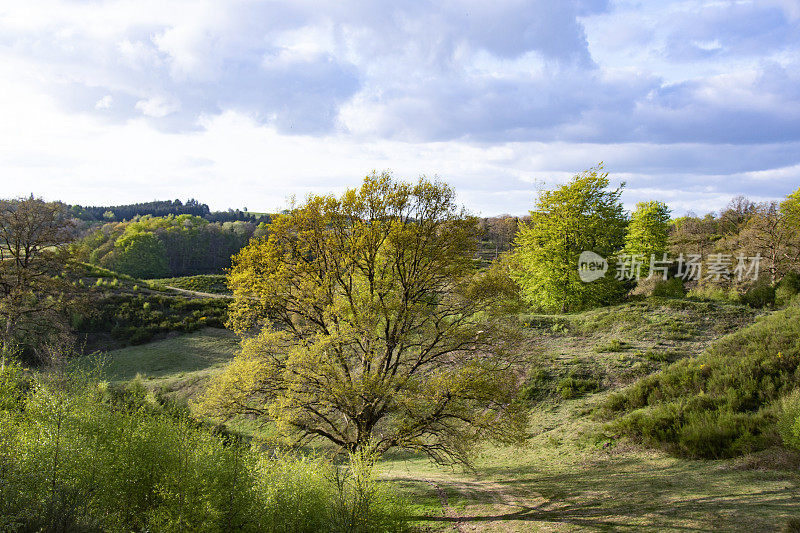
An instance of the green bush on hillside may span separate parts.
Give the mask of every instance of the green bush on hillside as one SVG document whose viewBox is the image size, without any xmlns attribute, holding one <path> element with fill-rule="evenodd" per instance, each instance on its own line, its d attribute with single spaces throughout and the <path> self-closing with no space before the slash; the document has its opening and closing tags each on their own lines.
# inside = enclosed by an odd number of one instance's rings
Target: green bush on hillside
<svg viewBox="0 0 800 533">
<path fill-rule="evenodd" d="M 166 278 L 149 280 L 151 286 L 161 288 L 168 286 L 186 290 L 217 294 L 232 294 L 227 285 L 227 277 L 223 275 L 196 275 L 191 276 L 172 278 Z"/>
<path fill-rule="evenodd" d="M 775 304 L 780 307 L 783 307 L 789 304 L 794 297 L 800 292 L 800 274 L 794 272 L 790 272 L 781 280 L 776 289 L 775 294 Z"/>
<path fill-rule="evenodd" d="M 754 308 L 761 308 L 774 305 L 776 297 L 776 288 L 765 279 L 757 281 L 740 296 L 741 302 Z"/>
<path fill-rule="evenodd" d="M 19 372 L 10 366 L 0 378 L 0 531 L 197 531 L 218 532 L 400 531 L 406 529 L 402 504 L 375 481 L 373 475 L 358 464 L 345 475 L 337 475 L 336 467 L 323 460 L 279 452 L 263 453 L 231 440 L 226 443 L 186 416 L 185 411 L 165 409 L 139 384 L 120 391 L 103 384 L 61 375 L 39 375 L 27 392 L 20 388 Z M 351 528 L 353 515 L 357 515 L 359 529 Z"/>
<path fill-rule="evenodd" d="M 702 356 L 677 361 L 659 373 L 644 378 L 625 391 L 612 395 L 599 410 L 604 416 L 616 418 L 608 425 L 611 431 L 640 439 L 648 444 L 664 446 L 682 455 L 707 458 L 728 457 L 767 447 L 776 440 L 776 403 L 800 385 L 800 307 L 794 306 L 763 318 L 751 326 L 726 336 L 716 342 Z"/>
<path fill-rule="evenodd" d="M 682 278 L 674 277 L 664 281 L 659 281 L 654 287 L 651 295 L 657 297 L 676 298 L 682 298 L 686 295 L 686 291 Z"/>
</svg>

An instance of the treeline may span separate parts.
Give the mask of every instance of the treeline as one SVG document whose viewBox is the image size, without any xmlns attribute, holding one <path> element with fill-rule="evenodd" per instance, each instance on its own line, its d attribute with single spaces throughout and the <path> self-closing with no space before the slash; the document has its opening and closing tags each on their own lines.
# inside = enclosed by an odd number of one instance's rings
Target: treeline
<svg viewBox="0 0 800 533">
<path fill-rule="evenodd" d="M 506 261 L 508 271 L 519 285 L 523 296 L 533 306 L 542 310 L 568 312 L 617 302 L 627 294 L 691 295 L 706 298 L 740 300 L 757 307 L 774 304 L 777 299 L 785 303 L 796 291 L 800 269 L 800 189 L 781 201 L 756 203 L 744 197 L 735 198 L 723 211 L 699 217 L 693 214 L 673 219 L 667 205 L 658 201 L 639 202 L 631 214 L 626 213 L 620 200 L 622 189 L 608 190 L 609 177 L 598 168 L 579 174 L 562 187 L 540 193 L 529 222 L 520 224 L 513 240 L 512 251 Z"/>
<path fill-rule="evenodd" d="M 182 276 L 217 272 L 230 266 L 231 256 L 247 244 L 251 238 L 266 235 L 268 224 L 249 221 L 211 222 L 199 216 L 183 214 L 158 217 L 146 215 L 127 222 L 109 222 L 74 244 L 71 249 L 78 259 L 138 278 L 152 278 Z"/>
<path fill-rule="evenodd" d="M 495 217 L 487 217 L 478 219 L 478 226 L 480 233 L 480 238 L 478 254 L 480 258 L 487 261 L 491 261 L 498 258 L 501 253 L 506 252 L 510 250 L 519 227 L 520 222 L 526 223 L 530 221 L 530 216 L 518 217 L 506 214 Z"/>
<path fill-rule="evenodd" d="M 211 212 L 207 204 L 201 203 L 194 199 L 189 199 L 184 203 L 177 199 L 173 201 L 159 201 L 113 206 L 88 206 L 74 205 L 68 206 L 70 214 L 76 219 L 89 222 L 96 221 L 129 221 L 137 217 L 149 215 L 155 217 L 190 215 L 201 217 L 211 222 L 247 221 L 257 223 L 270 221 L 269 215 L 264 214 L 256 215 L 237 209 L 229 209 L 225 211 Z"/>
</svg>

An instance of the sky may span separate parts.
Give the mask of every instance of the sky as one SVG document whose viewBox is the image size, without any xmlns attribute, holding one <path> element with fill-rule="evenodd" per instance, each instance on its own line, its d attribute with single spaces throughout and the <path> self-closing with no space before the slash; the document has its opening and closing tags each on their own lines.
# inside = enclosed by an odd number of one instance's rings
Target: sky
<svg viewBox="0 0 800 533">
<path fill-rule="evenodd" d="M 250 211 L 275 211 L 311 193 L 336 193 L 357 185 L 369 172 L 391 170 L 396 178 L 438 177 L 456 188 L 460 203 L 479 215 L 523 214 L 532 209 L 539 189 L 555 187 L 579 172 L 603 162 L 613 186 L 625 181 L 624 205 L 652 199 L 666 202 L 676 214 L 717 211 L 739 194 L 760 202 L 778 199 L 800 187 L 800 0 L 545 0 L 263 1 L 241 0 L 0 0 L 0 197 L 31 195 L 85 205 L 112 205 L 160 199 L 195 198 L 215 209 L 248 207 Z"/>
</svg>

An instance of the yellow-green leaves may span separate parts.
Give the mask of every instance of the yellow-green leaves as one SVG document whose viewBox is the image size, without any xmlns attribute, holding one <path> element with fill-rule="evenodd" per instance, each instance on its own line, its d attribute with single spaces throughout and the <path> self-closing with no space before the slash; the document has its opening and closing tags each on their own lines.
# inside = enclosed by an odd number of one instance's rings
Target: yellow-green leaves
<svg viewBox="0 0 800 533">
<path fill-rule="evenodd" d="M 443 461 L 466 461 L 468 448 L 484 435 L 507 440 L 521 438 L 520 421 L 514 402 L 517 380 L 492 345 L 494 329 L 478 320 L 485 305 L 479 291 L 469 291 L 477 240 L 477 221 L 455 206 L 453 190 L 444 184 L 421 179 L 415 184 L 395 181 L 387 174 L 368 176 L 360 188 L 346 191 L 341 197 L 312 196 L 270 225 L 268 238 L 254 241 L 236 256 L 229 280 L 235 297 L 229 325 L 245 337 L 242 353 L 213 385 L 203 405 L 268 415 L 286 435 L 298 438 L 323 437 L 353 452 L 373 441 L 379 454 L 395 445 L 420 449 Z"/>
</svg>

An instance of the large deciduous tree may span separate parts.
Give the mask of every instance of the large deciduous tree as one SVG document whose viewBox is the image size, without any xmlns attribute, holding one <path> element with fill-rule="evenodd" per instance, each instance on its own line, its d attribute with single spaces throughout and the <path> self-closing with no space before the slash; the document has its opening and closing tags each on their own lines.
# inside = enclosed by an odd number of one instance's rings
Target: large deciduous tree
<svg viewBox="0 0 800 533">
<path fill-rule="evenodd" d="M 29 198 L 0 201 L 0 348 L 3 367 L 9 355 L 23 351 L 42 357 L 47 344 L 53 342 L 62 342 L 67 333 L 62 319 L 64 282 L 59 276 L 63 271 L 67 251 L 64 246 L 72 239 L 71 224 L 62 204 L 45 202 L 38 198 Z"/>
<path fill-rule="evenodd" d="M 609 302 L 622 294 L 621 285 L 613 278 L 613 270 L 605 276 L 590 283 L 581 282 L 578 269 L 578 258 L 583 251 L 592 251 L 608 259 L 623 247 L 626 225 L 626 220 L 620 199 L 621 189 L 608 190 L 609 181 L 601 166 L 574 176 L 566 185 L 554 190 L 541 192 L 528 224 L 522 224 L 515 240 L 515 278 L 520 285 L 526 299 L 535 306 L 548 311 L 573 311 Z"/>
<path fill-rule="evenodd" d="M 455 206 L 453 190 L 444 184 L 423 179 L 415 184 L 394 181 L 389 174 L 367 176 L 361 188 L 346 191 L 342 197 L 314 196 L 271 223 L 269 237 L 253 241 L 236 256 L 230 278 L 235 298 L 231 308 L 230 326 L 244 336 L 241 353 L 211 385 L 199 408 L 205 413 L 228 416 L 243 412 L 275 422 L 281 433 L 298 441 L 321 437 L 351 451 L 369 447 L 379 454 L 394 447 L 423 451 L 438 462 L 467 462 L 474 444 L 485 438 L 508 443 L 524 438 L 525 414 L 517 401 L 518 381 L 515 369 L 491 325 L 481 320 L 483 305 L 468 284 L 474 273 L 477 224 Z"/>
</svg>

